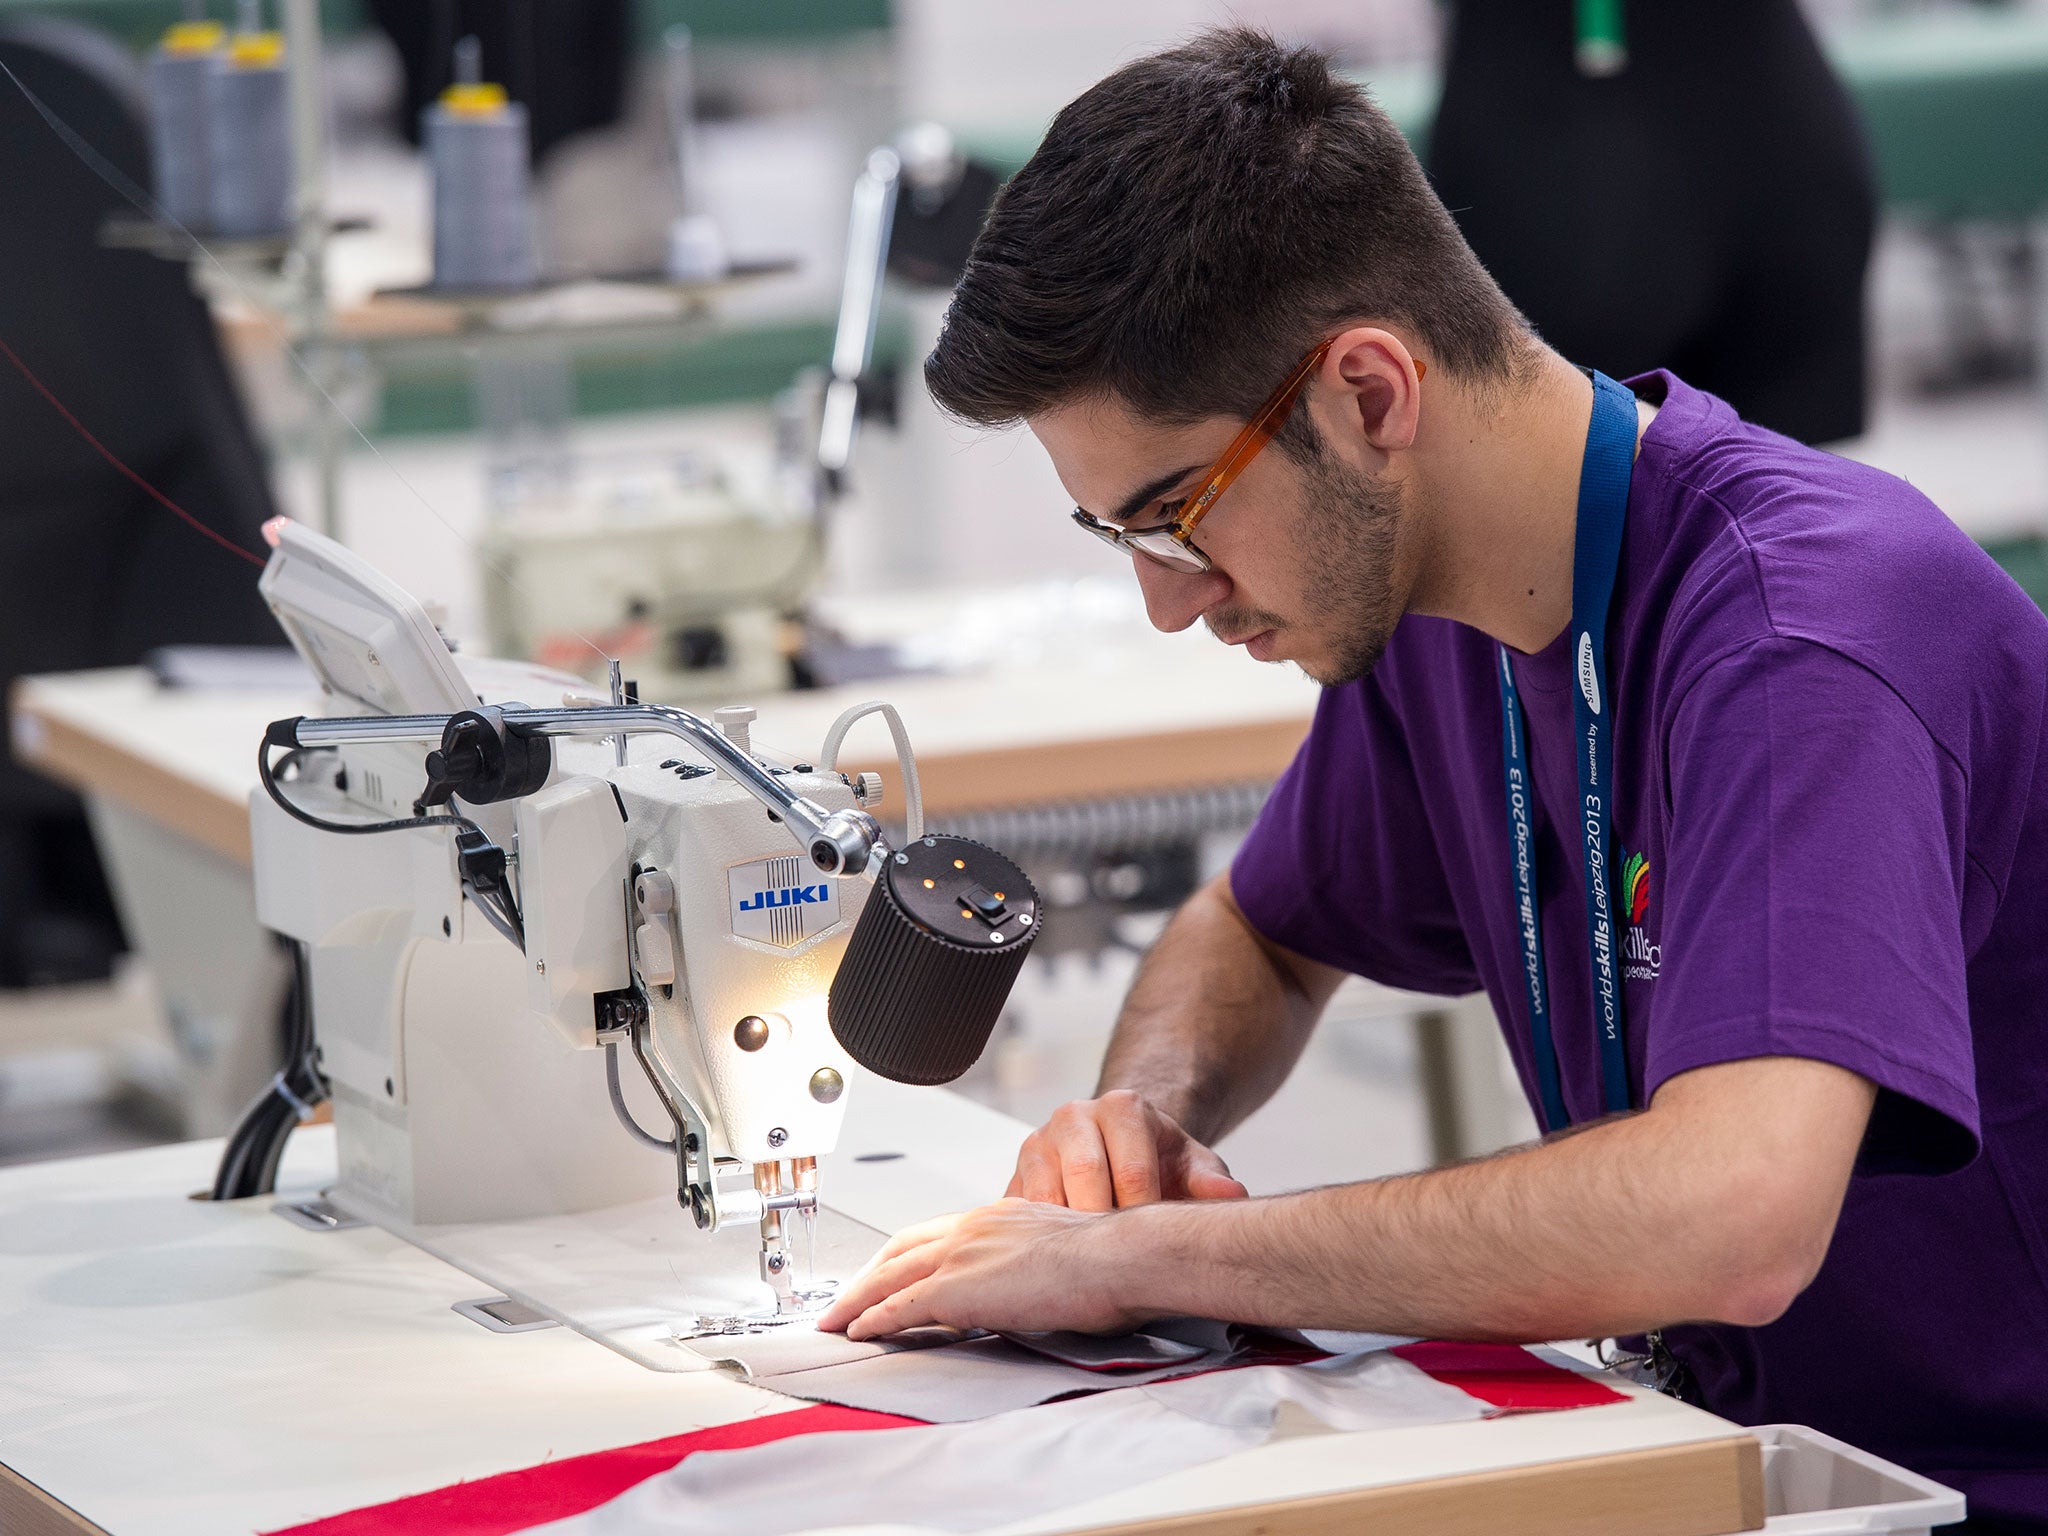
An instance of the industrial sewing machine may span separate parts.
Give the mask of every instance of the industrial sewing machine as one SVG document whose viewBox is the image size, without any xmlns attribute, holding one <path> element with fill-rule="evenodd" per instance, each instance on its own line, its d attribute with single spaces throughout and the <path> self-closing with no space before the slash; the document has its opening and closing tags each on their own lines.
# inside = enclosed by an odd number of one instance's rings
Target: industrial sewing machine
<svg viewBox="0 0 2048 1536">
<path fill-rule="evenodd" d="M 714 724 L 677 709 L 589 697 L 578 679 L 524 664 L 456 659 L 417 601 L 339 545 L 281 519 L 260 588 L 332 703 L 329 717 L 282 719 L 268 728 L 251 813 L 258 915 L 296 946 L 301 1033 L 286 1069 L 229 1143 L 216 1193 L 233 1197 L 269 1187 L 285 1132 L 315 1098 L 331 1093 L 341 1159 L 333 1206 L 436 1248 L 435 1233 L 503 1229 L 642 1202 L 670 1186 L 698 1229 L 759 1228 L 759 1275 L 779 1313 L 801 1312 L 808 1299 L 789 1236 L 817 1219 L 819 1160 L 832 1152 L 861 1068 L 910 1084 L 951 1081 L 978 1057 L 1039 926 L 1039 899 L 1015 864 L 978 842 L 922 832 L 913 758 L 892 709 L 864 704 L 840 717 L 813 760 L 781 762 L 749 742 L 750 709 L 721 708 Z M 880 776 L 837 771 L 839 744 L 856 717 L 875 710 L 888 716 L 904 777 L 908 838 L 892 849 L 873 815 Z M 640 1071 L 622 1082 L 622 1050 Z"/>
</svg>

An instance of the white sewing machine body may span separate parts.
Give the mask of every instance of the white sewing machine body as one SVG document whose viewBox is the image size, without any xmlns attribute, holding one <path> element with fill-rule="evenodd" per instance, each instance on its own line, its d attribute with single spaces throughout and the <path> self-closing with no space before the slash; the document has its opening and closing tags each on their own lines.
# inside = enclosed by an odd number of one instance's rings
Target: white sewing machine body
<svg viewBox="0 0 2048 1536">
<path fill-rule="evenodd" d="M 262 590 L 327 692 L 328 715 L 275 722 L 262 749 L 264 787 L 250 802 L 258 917 L 302 948 L 302 995 L 311 1020 L 307 1078 L 333 1099 L 341 1169 L 332 1204 L 432 1247 L 428 1231 L 559 1219 L 659 1202 L 668 1223 L 707 1230 L 758 1223 L 761 1280 L 779 1313 L 805 1305 L 783 1218 L 795 1214 L 814 1237 L 818 1160 L 835 1149 L 856 1061 L 907 1082 L 945 1082 L 974 1059 L 1036 928 L 1028 881 L 998 854 L 962 839 L 920 838 L 893 855 L 862 808 L 881 793 L 876 775 L 853 781 L 832 766 L 844 729 L 871 708 L 891 714 L 916 828 L 914 769 L 893 714 L 878 704 L 847 712 L 812 763 L 774 761 L 751 748 L 747 709 L 722 710 L 717 728 L 678 711 L 588 698 L 577 679 L 530 665 L 456 660 L 417 602 L 338 545 L 285 523 Z M 853 999 L 834 991 L 850 943 L 866 943 Z M 859 922 L 873 898 L 890 909 L 873 931 Z"/>
<path fill-rule="evenodd" d="M 636 950 L 672 981 L 646 983 L 648 1055 L 703 1110 L 714 1155 L 755 1164 L 830 1154 L 846 1107 L 841 1092 L 821 1103 L 807 1087 L 821 1069 L 850 1077 L 850 1061 L 826 1025 L 825 997 L 866 887 L 796 879 L 800 858 L 750 794 L 708 771 L 685 778 L 654 763 L 634 763 L 605 777 L 558 768 L 542 792 L 512 806 L 474 808 L 514 823 L 529 929 L 523 954 L 464 901 L 451 838 L 437 830 L 342 838 L 297 823 L 260 796 L 251 804 L 258 912 L 266 925 L 308 945 L 320 1066 L 332 1085 L 341 1161 L 336 1203 L 379 1222 L 418 1225 L 562 1214 L 644 1198 L 677 1187 L 676 1165 L 631 1140 L 609 1105 L 597 1021 L 600 996 L 634 987 Z M 805 925 L 787 944 L 735 934 L 726 909 L 792 888 L 827 896 L 787 908 Z M 675 893 L 670 912 L 634 913 L 631 888 L 638 872 L 666 873 Z M 852 791 L 815 773 L 798 780 L 822 805 L 851 806 Z M 749 1017 L 767 1023 L 766 1041 L 750 1052 L 735 1042 L 735 1025 Z M 308 805 L 346 816 L 349 797 L 331 789 Z M 362 782 L 366 765 L 344 761 L 345 782 Z"/>
</svg>

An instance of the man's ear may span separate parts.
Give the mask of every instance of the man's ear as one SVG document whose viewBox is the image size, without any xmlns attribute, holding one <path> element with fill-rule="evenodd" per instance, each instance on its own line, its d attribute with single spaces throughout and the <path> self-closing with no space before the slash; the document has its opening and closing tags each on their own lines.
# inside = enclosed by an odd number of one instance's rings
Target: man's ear
<svg viewBox="0 0 2048 1536">
<path fill-rule="evenodd" d="M 1419 385 L 1427 365 L 1393 332 L 1376 326 L 1357 326 L 1334 337 L 1318 377 L 1338 408 L 1345 428 L 1361 436 L 1366 445 L 1383 455 L 1399 452 L 1412 446 L 1419 426 Z"/>
</svg>

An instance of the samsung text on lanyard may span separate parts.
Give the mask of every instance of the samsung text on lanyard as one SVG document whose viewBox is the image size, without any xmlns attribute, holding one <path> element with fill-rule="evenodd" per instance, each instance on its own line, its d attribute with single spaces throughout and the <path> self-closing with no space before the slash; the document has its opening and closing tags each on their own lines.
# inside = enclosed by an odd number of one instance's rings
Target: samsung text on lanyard
<svg viewBox="0 0 2048 1536">
<path fill-rule="evenodd" d="M 1577 834 L 1584 862 L 1595 1028 L 1600 1046 L 1603 1114 L 1631 1108 L 1624 1035 L 1621 972 L 1610 883 L 1614 800 L 1612 717 L 1605 638 L 1623 531 L 1637 435 L 1636 399 L 1626 387 L 1595 371 L 1592 376 L 1594 397 L 1578 492 L 1570 632 L 1574 677 L 1575 754 L 1579 794 Z M 1559 1078 L 1536 888 L 1533 794 L 1525 725 L 1509 650 L 1498 649 L 1502 699 L 1504 757 L 1514 899 L 1544 1130 L 1553 1131 L 1570 1124 Z"/>
</svg>

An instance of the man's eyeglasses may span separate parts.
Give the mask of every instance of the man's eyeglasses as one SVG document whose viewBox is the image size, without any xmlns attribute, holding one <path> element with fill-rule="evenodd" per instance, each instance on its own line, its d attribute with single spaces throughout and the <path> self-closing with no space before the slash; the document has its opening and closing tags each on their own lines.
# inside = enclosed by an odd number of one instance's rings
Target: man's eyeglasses
<svg viewBox="0 0 2048 1536">
<path fill-rule="evenodd" d="M 1306 385 L 1329 350 L 1334 338 L 1324 341 L 1303 358 L 1233 440 L 1212 467 L 1196 493 L 1180 503 L 1169 521 L 1140 528 L 1123 527 L 1097 518 L 1077 506 L 1071 515 L 1085 530 L 1135 556 L 1141 554 L 1174 570 L 1199 573 L 1212 569 L 1210 558 L 1192 542 L 1193 531 L 1224 491 L 1278 433 Z"/>
</svg>

